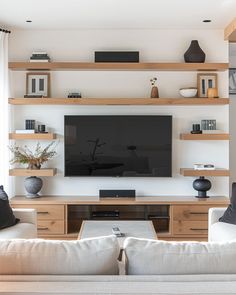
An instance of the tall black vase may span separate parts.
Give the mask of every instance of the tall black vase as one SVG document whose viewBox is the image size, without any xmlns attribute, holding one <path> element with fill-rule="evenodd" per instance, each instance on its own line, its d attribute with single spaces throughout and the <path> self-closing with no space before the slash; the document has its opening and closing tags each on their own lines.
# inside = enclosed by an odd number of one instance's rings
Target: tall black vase
<svg viewBox="0 0 236 295">
<path fill-rule="evenodd" d="M 198 41 L 199 40 L 192 40 L 190 45 L 188 49 L 185 53 L 184 55 L 184 59 L 186 63 L 203 63 L 205 62 L 205 58 L 206 56 L 204 52 L 200 47 Z"/>
</svg>

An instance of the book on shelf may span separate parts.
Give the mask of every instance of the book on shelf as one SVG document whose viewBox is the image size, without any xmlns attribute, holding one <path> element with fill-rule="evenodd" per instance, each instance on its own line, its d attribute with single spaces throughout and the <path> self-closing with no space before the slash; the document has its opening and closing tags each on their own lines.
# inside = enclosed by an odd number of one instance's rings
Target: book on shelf
<svg viewBox="0 0 236 295">
<path fill-rule="evenodd" d="M 50 62 L 50 60 L 48 59 L 30 59 L 30 62 Z"/>
<path fill-rule="evenodd" d="M 226 133 L 222 130 L 202 130 L 202 134 L 223 134 Z"/>
<path fill-rule="evenodd" d="M 34 134 L 35 132 L 35 130 L 33 129 L 23 129 L 19 130 L 15 130 L 15 133 L 18 134 Z"/>
</svg>

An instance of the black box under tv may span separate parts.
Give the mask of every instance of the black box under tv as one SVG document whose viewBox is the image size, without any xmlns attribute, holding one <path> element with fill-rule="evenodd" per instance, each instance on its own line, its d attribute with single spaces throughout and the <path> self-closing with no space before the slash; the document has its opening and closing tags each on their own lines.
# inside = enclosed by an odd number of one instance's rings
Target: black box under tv
<svg viewBox="0 0 236 295">
<path fill-rule="evenodd" d="M 95 51 L 95 62 L 117 62 L 138 63 L 139 61 L 139 51 Z"/>
</svg>

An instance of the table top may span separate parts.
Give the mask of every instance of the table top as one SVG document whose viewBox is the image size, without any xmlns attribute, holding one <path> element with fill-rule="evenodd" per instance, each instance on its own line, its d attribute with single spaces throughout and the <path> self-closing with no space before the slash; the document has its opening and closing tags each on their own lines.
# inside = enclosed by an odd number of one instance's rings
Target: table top
<svg viewBox="0 0 236 295">
<path fill-rule="evenodd" d="M 127 237 L 131 237 L 151 239 L 157 239 L 157 237 L 152 221 L 138 221 L 134 220 L 130 221 L 122 220 L 124 221 L 117 220 L 107 221 L 87 220 L 83 222 L 79 234 L 78 239 L 90 238 L 95 237 L 111 235 L 113 227 L 118 227 L 125 237 L 118 237 L 118 241 L 121 247 L 123 246 L 123 242 Z"/>
</svg>

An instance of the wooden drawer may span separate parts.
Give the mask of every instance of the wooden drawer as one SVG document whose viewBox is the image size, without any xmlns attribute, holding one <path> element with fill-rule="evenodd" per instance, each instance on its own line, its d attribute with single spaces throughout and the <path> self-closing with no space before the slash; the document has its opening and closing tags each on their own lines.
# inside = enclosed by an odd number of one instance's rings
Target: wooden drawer
<svg viewBox="0 0 236 295">
<path fill-rule="evenodd" d="M 37 227 L 38 229 L 38 235 L 56 234 L 63 234 L 65 233 L 64 228 L 64 221 L 62 220 L 50 220 L 52 221 L 46 220 L 39 220 L 38 223 Z"/>
<path fill-rule="evenodd" d="M 199 221 L 207 221 L 208 219 L 208 211 L 212 206 L 188 205 L 190 206 L 185 205 L 187 206 L 173 206 L 173 220 L 180 220 Z"/>
<path fill-rule="evenodd" d="M 64 221 L 64 205 L 15 205 L 14 208 L 32 208 L 37 210 L 37 220 L 50 220 L 63 219 Z"/>
<path fill-rule="evenodd" d="M 207 235 L 208 233 L 208 221 L 184 221 L 178 220 L 180 221 L 173 221 L 173 234 L 180 235 L 193 235 L 197 236 L 202 235 Z"/>
</svg>

